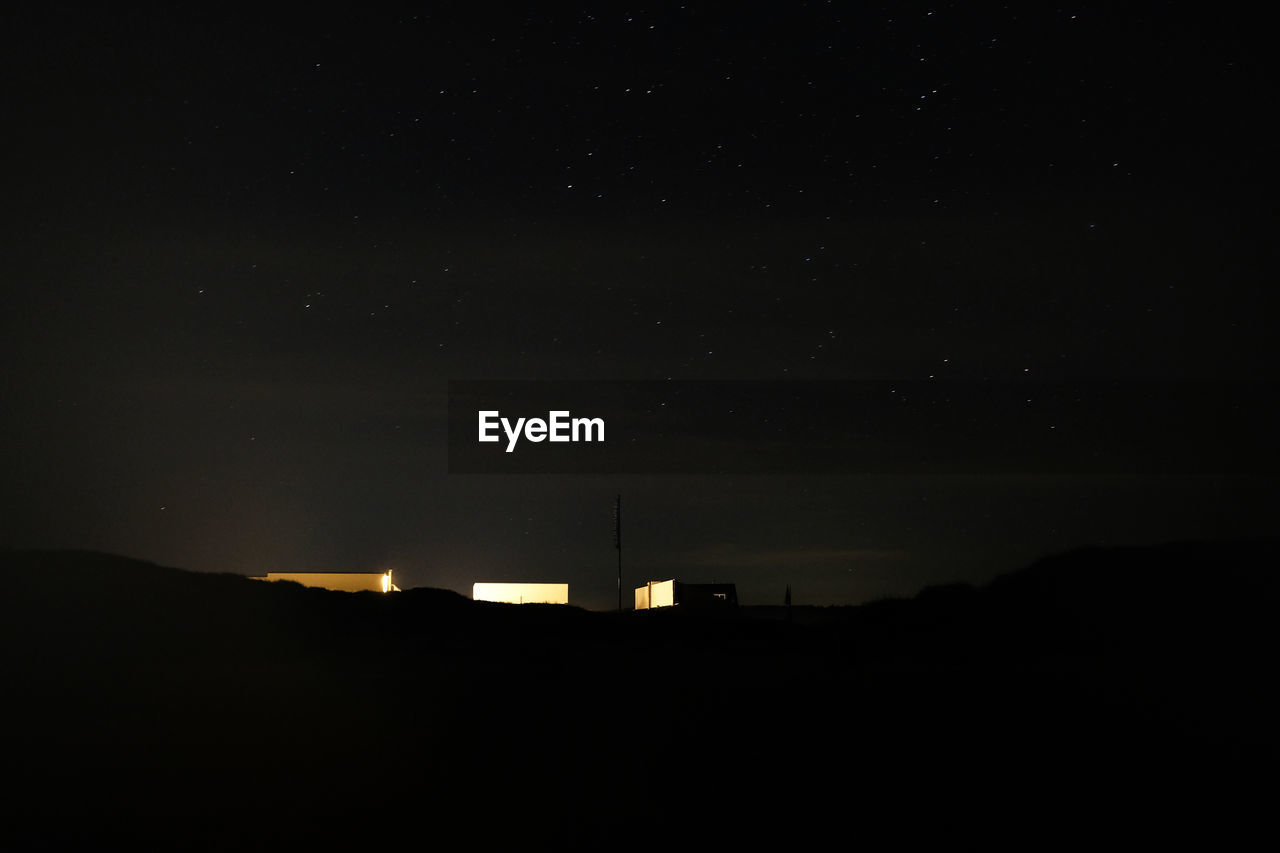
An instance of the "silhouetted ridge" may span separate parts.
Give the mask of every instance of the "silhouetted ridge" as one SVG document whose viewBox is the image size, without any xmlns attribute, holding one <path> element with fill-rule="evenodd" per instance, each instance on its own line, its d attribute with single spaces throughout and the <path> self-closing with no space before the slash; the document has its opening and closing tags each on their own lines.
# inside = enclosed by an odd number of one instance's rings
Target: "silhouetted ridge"
<svg viewBox="0 0 1280 853">
<path fill-rule="evenodd" d="M 1114 802 L 1107 827 L 1134 820 L 1134 789 L 1159 800 L 1163 814 L 1202 807 L 1204 797 L 1225 790 L 1244 803 L 1254 790 L 1242 782 L 1278 757 L 1273 681 L 1278 542 L 1270 540 L 1081 550 L 1044 559 L 978 588 L 958 583 L 859 607 L 798 609 L 813 617 L 788 621 L 775 608 L 594 614 L 574 607 L 480 603 L 445 590 L 343 593 L 224 575 L 192 573 L 108 555 L 77 552 L 0 552 L 2 670 L 12 731 L 22 733 L 7 755 L 11 776 L 25 781 L 13 804 L 33 834 L 94 840 L 105 827 L 164 838 L 198 827 L 225 850 L 251 838 L 334 843 L 336 834 L 413 834 L 444 819 L 484 835 L 550 825 L 558 837 L 615 839 L 667 810 L 714 817 L 718 835 L 754 840 L 761 825 L 790 837 L 794 814 L 842 827 L 852 807 L 861 822 L 908 803 L 917 818 L 952 807 L 967 814 L 1050 815 L 1040 826 L 1063 826 L 1062 804 Z M 375 791 L 375 802 L 353 804 L 351 791 Z M 1070 826 L 1087 825 L 1093 814 L 1073 809 Z M 367 806 L 371 823 L 348 821 Z"/>
</svg>

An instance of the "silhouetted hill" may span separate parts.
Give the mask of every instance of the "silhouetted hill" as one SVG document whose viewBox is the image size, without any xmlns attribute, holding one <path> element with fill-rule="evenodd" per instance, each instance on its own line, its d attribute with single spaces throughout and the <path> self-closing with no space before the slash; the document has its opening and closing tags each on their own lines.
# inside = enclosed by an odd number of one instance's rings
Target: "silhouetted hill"
<svg viewBox="0 0 1280 853">
<path fill-rule="evenodd" d="M 1272 612 L 1280 600 L 1280 542 L 1271 540 L 1254 542 L 1188 543 L 1142 548 L 1085 549 L 1043 559 L 1028 568 L 1002 576 L 981 588 L 958 585 L 925 589 L 912 600 L 890 600 L 842 610 L 838 618 L 849 628 L 898 634 L 926 657 L 930 648 L 953 656 L 971 653 L 1028 659 L 1051 654 L 1097 652 L 1128 647 L 1165 651 L 1190 648 L 1220 648 L 1232 643 L 1244 643 L 1243 653 L 1270 633 Z"/>
<path fill-rule="evenodd" d="M 569 607 L 489 605 L 441 590 L 348 594 L 224 575 L 190 573 L 114 556 L 79 552 L 0 552 L 2 673 L 12 743 L 7 766 L 22 785 L 7 804 L 6 829 L 21 844 L 132 839 L 211 847 L 359 843 L 462 826 L 490 841 L 531 834 L 613 844 L 667 809 L 691 816 L 707 837 L 803 839 L 856 824 L 864 835 L 913 817 L 931 828 L 998 812 L 1001 825 L 1034 819 L 1068 834 L 1112 821 L 1133 832 L 1170 810 L 1235 817 L 1212 832 L 1240 825 L 1259 792 L 1243 781 L 1277 756 L 1271 651 L 1278 598 L 1276 540 L 1076 551 L 1044 560 L 978 588 L 959 585 L 926 589 L 914 598 L 843 608 L 796 608 L 789 622 L 780 608 L 595 614 Z"/>
</svg>

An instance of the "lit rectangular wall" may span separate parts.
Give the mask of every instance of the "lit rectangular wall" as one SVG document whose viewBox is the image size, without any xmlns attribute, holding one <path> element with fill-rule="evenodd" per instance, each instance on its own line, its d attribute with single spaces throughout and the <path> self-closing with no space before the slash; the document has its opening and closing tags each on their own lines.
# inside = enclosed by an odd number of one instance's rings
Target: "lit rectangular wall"
<svg viewBox="0 0 1280 853">
<path fill-rule="evenodd" d="M 306 586 L 323 588 L 338 591 L 364 591 L 387 592 L 394 588 L 391 579 L 391 570 L 384 572 L 363 572 L 353 573 L 331 572 L 268 572 L 265 579 L 269 581 L 293 581 Z"/>
<path fill-rule="evenodd" d="M 675 579 L 659 582 L 654 581 L 636 589 L 636 609 L 643 609 L 674 606 L 675 602 Z"/>
<path fill-rule="evenodd" d="M 536 603 L 569 604 L 568 583 L 474 583 L 473 588 L 473 599 L 477 601 L 486 601 L 506 603 Z"/>
</svg>

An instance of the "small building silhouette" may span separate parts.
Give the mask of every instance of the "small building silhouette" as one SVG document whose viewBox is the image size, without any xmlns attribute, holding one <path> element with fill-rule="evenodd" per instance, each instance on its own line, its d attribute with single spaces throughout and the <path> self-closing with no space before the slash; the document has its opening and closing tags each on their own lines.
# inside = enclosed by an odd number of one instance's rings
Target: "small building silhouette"
<svg viewBox="0 0 1280 853">
<path fill-rule="evenodd" d="M 338 591 L 355 592 L 359 591 L 392 592 L 401 590 L 392 582 L 392 570 L 370 570 L 368 571 L 334 572 L 269 572 L 264 576 L 256 576 L 256 579 L 271 581 L 292 581 L 310 587 L 315 587 Z"/>
<path fill-rule="evenodd" d="M 635 610 L 677 606 L 696 607 L 732 606 L 737 605 L 736 585 L 732 583 L 700 584 L 683 583 L 673 579 L 663 581 L 650 581 L 646 585 L 635 589 Z"/>
</svg>

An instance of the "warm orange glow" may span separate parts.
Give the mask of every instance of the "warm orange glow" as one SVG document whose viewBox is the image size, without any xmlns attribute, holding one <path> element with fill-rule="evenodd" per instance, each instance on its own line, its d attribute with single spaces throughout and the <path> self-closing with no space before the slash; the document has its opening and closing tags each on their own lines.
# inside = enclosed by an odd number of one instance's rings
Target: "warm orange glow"
<svg viewBox="0 0 1280 853">
<path fill-rule="evenodd" d="M 270 581 L 293 581 L 306 586 L 348 592 L 365 591 L 386 592 L 399 590 L 392 581 L 392 570 L 379 572 L 269 572 L 264 579 Z"/>
<path fill-rule="evenodd" d="M 675 579 L 664 581 L 651 581 L 644 586 L 635 589 L 635 610 L 674 606 L 675 600 Z"/>
<path fill-rule="evenodd" d="M 473 588 L 473 599 L 477 601 L 487 601 L 507 603 L 535 603 L 568 604 L 568 583 L 474 583 Z"/>
</svg>

